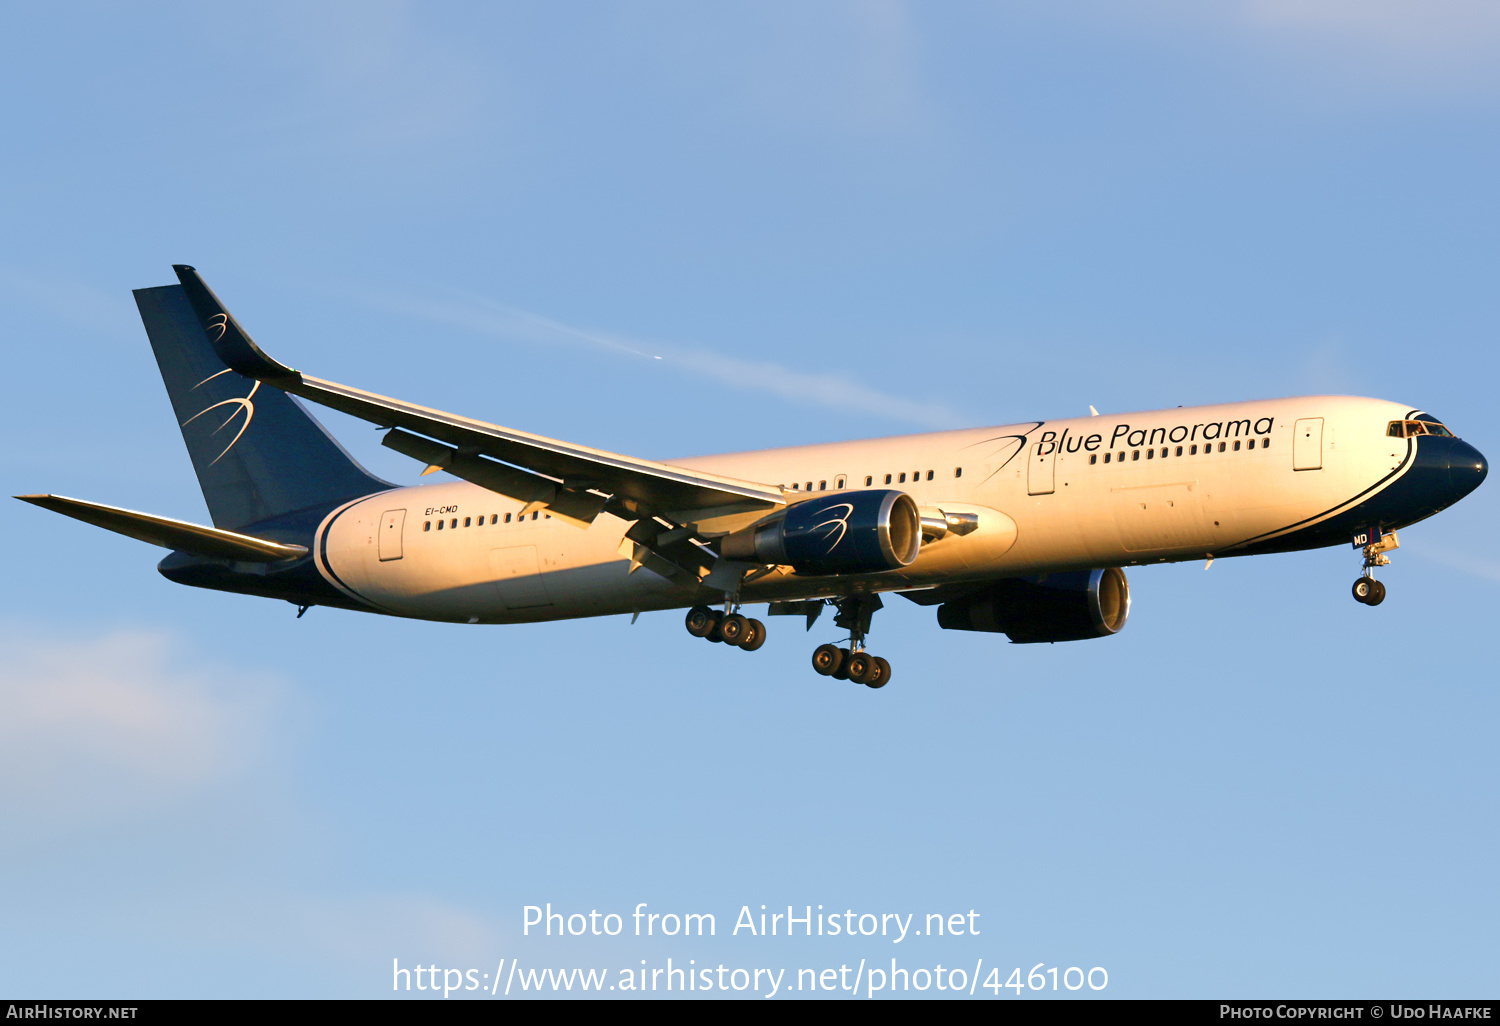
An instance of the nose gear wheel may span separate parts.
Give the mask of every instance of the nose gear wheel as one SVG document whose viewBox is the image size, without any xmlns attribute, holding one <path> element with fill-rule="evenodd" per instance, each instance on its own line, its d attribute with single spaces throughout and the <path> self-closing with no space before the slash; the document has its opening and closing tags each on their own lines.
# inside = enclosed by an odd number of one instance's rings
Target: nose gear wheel
<svg viewBox="0 0 1500 1026">
<path fill-rule="evenodd" d="M 1373 572 L 1376 568 L 1390 565 L 1391 559 L 1386 553 L 1400 547 L 1396 532 L 1382 532 L 1377 526 L 1366 534 L 1356 535 L 1356 543 L 1371 536 L 1379 540 L 1363 546 L 1364 559 L 1362 576 L 1355 581 L 1352 587 L 1352 594 L 1356 601 L 1372 606 L 1378 605 L 1385 599 L 1386 589 L 1384 584 L 1374 578 Z"/>
</svg>

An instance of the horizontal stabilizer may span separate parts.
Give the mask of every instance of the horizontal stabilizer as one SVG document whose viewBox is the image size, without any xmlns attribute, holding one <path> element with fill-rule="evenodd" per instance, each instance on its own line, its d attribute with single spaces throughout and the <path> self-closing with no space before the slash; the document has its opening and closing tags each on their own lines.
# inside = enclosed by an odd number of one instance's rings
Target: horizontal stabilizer
<svg viewBox="0 0 1500 1026">
<path fill-rule="evenodd" d="M 58 496 L 44 494 L 15 496 L 22 500 L 126 536 L 170 549 L 249 562 L 277 562 L 295 559 L 308 554 L 305 546 L 278 543 L 234 532 L 99 504 Z"/>
</svg>

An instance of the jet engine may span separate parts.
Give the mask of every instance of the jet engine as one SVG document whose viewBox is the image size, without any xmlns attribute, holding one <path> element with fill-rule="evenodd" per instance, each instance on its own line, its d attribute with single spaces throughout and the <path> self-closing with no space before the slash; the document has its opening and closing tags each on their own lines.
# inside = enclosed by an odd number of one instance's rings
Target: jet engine
<svg viewBox="0 0 1500 1026">
<path fill-rule="evenodd" d="M 938 622 L 941 628 L 1005 633 L 1014 644 L 1081 640 L 1112 635 L 1123 629 L 1128 617 L 1130 601 L 1127 578 L 1120 568 L 1106 568 L 1000 580 L 963 598 L 946 602 L 938 608 Z"/>
<path fill-rule="evenodd" d="M 910 565 L 918 555 L 922 540 L 922 521 L 916 502 L 906 493 L 893 490 L 862 490 L 829 494 L 793 504 L 775 519 L 746 528 L 723 538 L 720 553 L 728 558 L 791 566 L 797 574 L 814 576 L 880 572 Z"/>
</svg>

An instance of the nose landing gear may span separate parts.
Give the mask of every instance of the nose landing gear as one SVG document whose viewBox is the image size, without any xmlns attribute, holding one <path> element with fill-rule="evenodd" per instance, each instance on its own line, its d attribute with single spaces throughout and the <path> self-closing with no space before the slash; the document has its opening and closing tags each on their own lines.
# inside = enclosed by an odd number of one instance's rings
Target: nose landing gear
<svg viewBox="0 0 1500 1026">
<path fill-rule="evenodd" d="M 1352 593 L 1355 600 L 1370 606 L 1378 605 L 1385 599 L 1386 587 L 1372 575 L 1375 568 L 1389 565 L 1391 561 L 1386 553 L 1400 547 L 1396 532 L 1382 533 L 1376 530 L 1355 535 L 1355 545 L 1367 540 L 1372 536 L 1377 536 L 1380 540 L 1363 545 L 1364 562 L 1362 575 L 1353 584 Z"/>
<path fill-rule="evenodd" d="M 816 649 L 812 658 L 812 666 L 817 673 L 837 679 L 848 679 L 872 688 L 880 688 L 889 682 L 892 673 L 890 663 L 883 658 L 871 655 L 864 650 L 864 641 L 874 613 L 884 605 L 879 595 L 859 595 L 833 601 L 839 611 L 834 625 L 850 630 L 850 648 L 842 648 L 832 644 L 825 644 Z"/>
</svg>

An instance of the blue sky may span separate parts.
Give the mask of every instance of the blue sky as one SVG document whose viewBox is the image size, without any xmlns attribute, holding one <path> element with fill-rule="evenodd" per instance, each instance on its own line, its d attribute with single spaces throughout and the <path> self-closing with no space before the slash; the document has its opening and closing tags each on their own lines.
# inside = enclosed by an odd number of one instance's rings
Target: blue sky
<svg viewBox="0 0 1500 1026">
<path fill-rule="evenodd" d="M 1492 457 L 1500 218 L 1500 13 L 1478 1 L 1147 3 L 34 5 L 10 11 L 0 45 L 0 329 L 7 365 L 0 465 L 9 494 L 48 491 L 202 521 L 207 516 L 129 294 L 192 262 L 270 352 L 317 375 L 589 445 L 656 458 L 960 426 L 1316 392 L 1371 394 L 1428 409 Z M 1108 968 L 1110 996 L 1484 996 L 1497 989 L 1497 702 L 1490 640 L 1500 574 L 1493 485 L 1403 536 L 1378 610 L 1348 598 L 1359 560 L 1348 549 L 1135 570 L 1130 628 L 1113 640 L 1040 647 L 938 630 L 931 612 L 894 599 L 876 619 L 873 644 L 897 669 L 880 693 L 816 678 L 806 659 L 833 631 L 779 619 L 755 656 L 691 641 L 674 613 L 495 629 L 412 623 L 177 588 L 154 573 L 161 552 L 12 501 L 0 509 L 10 556 L 0 621 L 0 991 L 37 996 L 383 996 L 393 960 L 491 972 L 501 957 L 553 968 L 699 962 L 796 968 L 878 960 Z M 981 936 L 884 942 L 726 936 L 742 904 L 903 913 L 980 911 Z M 712 940 L 521 937 L 523 905 L 711 912 L 719 918 Z M 328 413 L 325 423 L 378 474 L 410 483 L 418 472 L 365 425 Z"/>
</svg>

